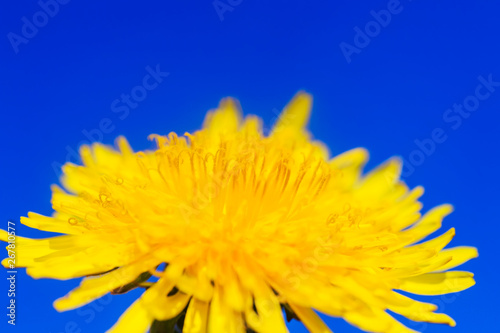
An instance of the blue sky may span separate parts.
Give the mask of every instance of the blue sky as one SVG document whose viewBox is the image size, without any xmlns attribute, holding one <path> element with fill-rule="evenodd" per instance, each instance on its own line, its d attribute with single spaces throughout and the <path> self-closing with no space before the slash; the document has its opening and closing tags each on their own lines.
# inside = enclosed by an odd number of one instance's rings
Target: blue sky
<svg viewBox="0 0 500 333">
<path fill-rule="evenodd" d="M 493 318 L 498 312 L 497 252 L 498 218 L 498 161 L 500 91 L 499 4 L 493 1 L 409 0 L 393 1 L 258 1 L 242 0 L 196 1 L 87 2 L 74 0 L 7 1 L 0 12 L 0 84 L 2 175 L 0 182 L 0 219 L 6 228 L 8 218 L 17 223 L 19 234 L 40 238 L 44 234 L 19 225 L 19 217 L 30 211 L 50 215 L 50 184 L 58 182 L 58 167 L 66 161 L 76 161 L 75 153 L 84 141 L 97 140 L 111 144 L 118 135 L 125 135 L 135 149 L 150 148 L 147 134 L 192 131 L 200 126 L 205 112 L 216 106 L 220 98 L 230 96 L 238 98 L 245 113 L 259 114 L 269 126 L 279 111 L 298 90 L 304 89 L 314 95 L 314 108 L 309 128 L 317 139 L 325 141 L 334 155 L 360 145 L 372 153 L 368 169 L 397 154 L 405 160 L 404 178 L 410 186 L 425 185 L 424 210 L 445 202 L 453 204 L 456 211 L 444 221 L 444 229 L 454 226 L 458 229 L 452 245 L 473 245 L 479 247 L 480 257 L 462 267 L 476 273 L 477 286 L 452 297 L 432 297 L 423 299 L 436 302 L 459 322 L 455 329 L 437 325 L 407 324 L 412 328 L 429 332 L 486 332 L 496 324 Z M 136 296 L 136 292 L 95 302 L 81 310 L 59 314 L 51 307 L 52 301 L 76 286 L 78 281 L 32 280 L 21 269 L 17 275 L 18 332 L 101 332 L 108 328 Z M 328 321 L 335 332 L 358 332 L 337 318 Z M 2 304 L 7 304 L 7 283 L 1 278 Z M 291 332 L 304 332 L 300 324 L 292 324 Z M 11 330 L 3 314 L 0 327 Z"/>
</svg>

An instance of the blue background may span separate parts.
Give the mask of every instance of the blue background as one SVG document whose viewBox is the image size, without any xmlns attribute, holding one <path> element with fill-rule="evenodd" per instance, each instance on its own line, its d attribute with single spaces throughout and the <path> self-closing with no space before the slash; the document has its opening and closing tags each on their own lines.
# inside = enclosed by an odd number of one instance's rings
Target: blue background
<svg viewBox="0 0 500 333">
<path fill-rule="evenodd" d="M 314 95 L 314 109 L 310 127 L 315 137 L 327 143 L 333 155 L 361 145 L 371 152 L 370 169 L 394 154 L 406 158 L 405 179 L 410 186 L 424 185 L 427 191 L 423 198 L 425 210 L 444 202 L 452 203 L 457 210 L 444 221 L 444 229 L 457 226 L 457 235 L 451 245 L 476 245 L 481 256 L 462 267 L 476 273 L 477 286 L 451 297 L 427 297 L 459 322 L 455 329 L 444 326 L 406 323 L 409 327 L 427 332 L 487 332 L 497 325 L 499 286 L 497 275 L 498 253 L 498 162 L 500 87 L 496 88 L 467 119 L 446 119 L 448 109 L 474 95 L 479 76 L 500 81 L 499 5 L 496 1 L 403 0 L 388 24 L 377 31 L 370 12 L 388 9 L 388 0 L 364 1 L 230 1 L 230 9 L 219 16 L 212 1 L 189 1 L 93 2 L 73 0 L 59 6 L 58 12 L 45 23 L 37 1 L 4 1 L 0 15 L 0 47 L 1 167 L 0 220 L 7 226 L 7 218 L 16 221 L 29 211 L 51 214 L 49 185 L 59 180 L 53 167 L 73 159 L 73 153 L 86 138 L 85 131 L 93 133 L 95 138 L 111 144 L 118 135 L 125 135 L 136 150 L 151 147 L 147 134 L 192 131 L 200 127 L 205 111 L 216 106 L 220 98 L 230 95 L 239 99 L 245 113 L 258 114 L 270 125 L 278 112 L 300 88 Z M 58 314 L 52 307 L 52 301 L 76 286 L 79 281 L 32 280 L 19 270 L 17 284 L 18 318 L 14 329 L 6 324 L 7 284 L 1 277 L 1 330 L 24 332 L 102 332 L 111 326 L 136 296 L 136 292 L 95 302 L 81 310 Z M 133 108 L 116 110 L 121 96 L 140 86 L 149 66 L 154 67 L 171 74 Z M 11 41 L 13 34 L 22 35 L 23 17 L 33 23 L 33 15 L 41 27 L 15 49 Z M 447 140 L 435 144 L 434 152 L 424 155 L 415 142 L 431 139 L 435 128 L 441 128 Z M 368 24 L 372 38 L 357 41 L 357 52 L 346 58 L 340 47 L 341 42 L 355 46 L 355 27 L 364 30 Z M 359 332 L 339 319 L 328 319 L 334 332 Z M 33 237 L 45 236 L 18 224 L 18 234 Z M 298 323 L 291 323 L 291 332 L 303 332 L 304 328 Z M 94 131 L 105 118 L 107 133 Z"/>
</svg>

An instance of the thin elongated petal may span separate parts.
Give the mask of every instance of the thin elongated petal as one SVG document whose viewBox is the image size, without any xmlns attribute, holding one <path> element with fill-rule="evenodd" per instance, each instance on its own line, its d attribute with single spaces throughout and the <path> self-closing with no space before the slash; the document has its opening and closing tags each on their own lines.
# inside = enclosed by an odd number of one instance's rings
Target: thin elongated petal
<svg viewBox="0 0 500 333">
<path fill-rule="evenodd" d="M 399 181 L 402 165 L 402 161 L 396 158 L 393 158 L 388 161 L 369 173 L 366 177 L 363 178 L 358 194 L 364 198 L 371 198 L 378 195 L 384 195 L 389 191 L 394 189 L 394 185 Z"/>
<path fill-rule="evenodd" d="M 312 105 L 312 97 L 308 94 L 304 92 L 300 92 L 296 94 L 296 95 L 284 109 L 280 116 L 278 121 L 275 126 L 273 130 L 276 133 L 288 129 L 299 130 L 303 128 L 308 122 Z"/>
<path fill-rule="evenodd" d="M 440 258 L 446 258 L 451 257 L 451 260 L 446 264 L 440 267 L 438 271 L 443 271 L 451 269 L 456 267 L 474 258 L 478 257 L 478 252 L 476 248 L 463 246 L 461 247 L 457 247 L 446 249 L 440 252 L 437 257 Z"/>
<path fill-rule="evenodd" d="M 132 332 L 136 333 L 147 332 L 154 318 L 151 315 L 143 305 L 140 299 L 133 303 L 119 319 L 117 323 L 113 327 L 106 332 L 109 333 L 127 333 Z"/>
<path fill-rule="evenodd" d="M 388 309 L 394 312 L 404 316 L 412 320 L 416 321 L 446 324 L 452 326 L 456 325 L 455 321 L 450 317 L 445 314 L 437 313 L 433 312 L 438 308 L 435 305 L 416 301 L 408 297 L 399 294 L 393 291 L 387 299 L 388 303 Z"/>
<path fill-rule="evenodd" d="M 446 204 L 434 208 L 428 212 L 414 225 L 410 228 L 403 232 L 404 236 L 408 236 L 411 242 L 416 242 L 424 238 L 430 234 L 434 232 L 440 228 L 443 218 L 448 215 L 453 211 L 453 206 Z"/>
<path fill-rule="evenodd" d="M 292 304 L 290 306 L 294 312 L 304 324 L 311 333 L 330 333 L 332 332 L 319 316 L 310 308 L 306 308 Z"/>
<path fill-rule="evenodd" d="M 146 271 L 155 266 L 154 260 L 148 259 L 136 263 L 135 265 L 130 265 L 113 271 L 102 276 L 87 278 L 83 280 L 79 287 L 74 290 L 64 297 L 54 302 L 54 307 L 59 311 L 69 310 L 86 304 L 106 294 L 112 290 L 131 282 L 135 280 L 142 272 Z"/>
<path fill-rule="evenodd" d="M 363 148 L 356 148 L 336 156 L 330 160 L 331 167 L 335 170 L 339 170 L 339 183 L 343 188 L 348 189 L 352 187 L 358 180 L 362 172 L 363 167 L 367 161 L 369 155 L 367 150 Z"/>
<path fill-rule="evenodd" d="M 207 328 L 207 321 L 208 317 L 209 303 L 197 300 L 193 298 L 190 302 L 187 310 L 183 328 L 183 333 L 205 333 Z"/>
<path fill-rule="evenodd" d="M 460 271 L 449 271 L 451 272 L 437 273 L 432 273 L 421 275 L 406 279 L 402 279 L 399 289 L 416 294 L 425 295 L 438 295 L 462 291 L 474 285 L 475 283 L 472 273 Z"/>
<path fill-rule="evenodd" d="M 347 321 L 355 325 L 364 330 L 374 332 L 406 333 L 416 333 L 416 331 L 410 329 L 400 323 L 388 314 L 383 311 L 376 309 L 365 308 L 355 312 L 348 312 L 344 317 Z"/>
<path fill-rule="evenodd" d="M 280 303 L 268 287 L 261 284 L 258 281 L 253 291 L 254 297 L 254 304 L 257 311 L 255 313 L 252 308 L 245 311 L 246 318 L 248 325 L 258 332 L 267 333 L 267 332 L 284 333 L 288 332 L 282 315 Z"/>
<path fill-rule="evenodd" d="M 222 302 L 219 291 L 216 291 L 210 305 L 208 321 L 208 328 L 207 332 L 210 333 L 226 332 L 229 333 L 238 333 L 245 332 L 245 327 L 243 321 L 242 314 L 230 309 L 227 305 Z"/>
<path fill-rule="evenodd" d="M 15 243 L 17 255 L 15 259 L 16 263 L 16 267 L 27 267 L 33 265 L 36 258 L 45 256 L 54 252 L 55 250 L 50 247 L 50 241 L 47 239 L 39 239 L 35 240 L 19 236 L 15 236 Z M 9 236 L 7 232 L 3 230 L 0 230 L 0 240 L 7 242 Z M 7 268 L 8 266 L 8 260 L 11 258 L 6 258 L 2 261 L 2 265 Z"/>
<path fill-rule="evenodd" d="M 46 231 L 53 232 L 68 234 L 81 234 L 84 232 L 84 228 L 78 228 L 72 225 L 67 221 L 56 219 L 31 212 L 29 212 L 27 217 L 21 217 L 21 223 L 32 228 Z"/>
<path fill-rule="evenodd" d="M 225 134 L 229 133 L 233 133 L 237 131 L 241 120 L 241 118 L 236 101 L 230 98 L 225 98 L 227 99 L 222 100 L 217 110 L 208 114 L 205 120 L 204 127 L 213 140 L 217 141 L 219 139 Z"/>
<path fill-rule="evenodd" d="M 192 296 L 179 292 L 178 292 L 171 296 L 167 295 L 173 289 L 174 284 L 166 278 L 162 278 L 145 292 L 142 298 L 144 305 L 155 319 L 162 321 L 173 318 L 179 314 L 186 306 Z"/>
</svg>

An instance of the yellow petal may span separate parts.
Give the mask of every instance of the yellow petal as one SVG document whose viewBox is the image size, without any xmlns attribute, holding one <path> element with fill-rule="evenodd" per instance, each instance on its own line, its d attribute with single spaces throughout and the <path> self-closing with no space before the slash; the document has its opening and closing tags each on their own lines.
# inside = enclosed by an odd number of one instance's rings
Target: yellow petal
<svg viewBox="0 0 500 333">
<path fill-rule="evenodd" d="M 401 280 L 401 284 L 398 289 L 412 293 L 422 295 L 439 295 L 461 291 L 467 289 L 475 284 L 472 273 L 461 271 L 449 271 L 451 272 L 437 273 L 430 273 Z"/>
<path fill-rule="evenodd" d="M 431 303 L 427 303 L 418 301 L 394 291 L 389 291 L 391 292 L 385 293 L 380 297 L 387 301 L 388 306 L 400 307 L 404 307 L 416 312 L 433 312 L 438 309 L 437 305 Z"/>
<path fill-rule="evenodd" d="M 200 301 L 194 298 L 192 298 L 187 310 L 184 322 L 183 333 L 206 333 L 209 304 L 210 303 L 206 302 Z"/>
<path fill-rule="evenodd" d="M 418 333 L 406 327 L 400 323 L 391 316 L 381 309 L 371 308 L 360 308 L 355 311 L 349 312 L 344 315 L 344 319 L 354 325 L 366 331 L 375 332 L 404 333 Z"/>
<path fill-rule="evenodd" d="M 297 131 L 302 129 L 306 126 L 309 119 L 310 114 L 312 106 L 312 96 L 302 91 L 297 93 L 294 97 L 284 109 L 281 114 L 278 121 L 273 129 L 273 135 L 287 129 Z"/>
<path fill-rule="evenodd" d="M 59 249 L 42 257 L 35 258 L 34 264 L 27 268 L 27 273 L 34 278 L 41 278 L 48 277 L 62 280 L 96 274 L 108 271 L 116 267 L 123 265 L 125 259 L 128 264 L 127 258 L 122 254 L 129 252 L 131 244 L 120 244 L 116 246 L 103 247 L 102 242 L 94 237 L 87 239 L 83 237 L 67 236 L 60 236 L 49 239 L 50 248 Z M 93 242 L 98 246 L 89 246 Z"/>
<path fill-rule="evenodd" d="M 166 278 L 160 278 L 161 279 L 151 287 L 143 294 L 142 299 L 144 305 L 154 318 L 161 321 L 167 320 L 175 317 L 185 308 L 188 303 L 191 296 L 179 291 L 175 294 L 171 296 L 167 296 L 172 289 L 174 284 Z"/>
<path fill-rule="evenodd" d="M 15 266 L 18 267 L 28 267 L 34 264 L 34 260 L 39 257 L 47 255 L 55 252 L 55 250 L 51 248 L 49 239 L 31 239 L 15 235 L 15 240 L 16 251 Z M 8 243 L 8 234 L 5 230 L 0 230 L 0 240 Z M 6 258 L 2 261 L 2 265 L 7 268 L 9 263 L 7 262 L 12 258 Z"/>
<path fill-rule="evenodd" d="M 177 288 L 184 293 L 192 295 L 197 298 L 204 301 L 210 301 L 212 297 L 213 293 L 213 287 L 207 279 L 204 279 L 200 276 L 197 278 L 183 274 L 175 278 Z"/>
<path fill-rule="evenodd" d="M 218 140 L 221 134 L 232 133 L 236 132 L 238 130 L 241 119 L 241 113 L 239 110 L 237 101 L 231 98 L 224 98 L 220 103 L 217 109 L 208 113 L 203 124 L 203 128 L 207 130 L 210 136 Z"/>
<path fill-rule="evenodd" d="M 414 243 L 419 241 L 440 228 L 442 223 L 443 218 L 448 215 L 453 211 L 453 206 L 448 204 L 444 204 L 434 208 L 429 211 L 417 222 L 412 226 L 406 230 L 402 232 L 403 237 L 408 237 L 410 243 Z"/>
<path fill-rule="evenodd" d="M 253 310 L 247 309 L 245 313 L 248 325 L 255 330 L 262 333 L 284 333 L 288 332 L 284 320 L 281 310 L 281 306 L 276 297 L 270 295 L 266 297 L 256 297 L 254 301 L 257 313 L 253 312 Z"/>
<path fill-rule="evenodd" d="M 430 250 L 432 250 L 436 252 L 436 253 L 442 250 L 452 239 L 455 235 L 455 230 L 456 229 L 452 228 L 443 234 L 428 241 L 413 246 L 409 248 L 415 250 L 417 251 Z"/>
<path fill-rule="evenodd" d="M 229 333 L 241 333 L 245 332 L 245 326 L 243 321 L 242 314 L 233 310 L 224 304 L 220 296 L 220 290 L 216 288 L 210 307 L 208 321 L 208 333 L 218 333 L 222 332 Z"/>
<path fill-rule="evenodd" d="M 154 267 L 158 264 L 156 260 L 148 259 L 143 259 L 133 264 L 123 267 L 101 276 L 87 278 L 82 281 L 79 287 L 75 289 L 64 297 L 59 299 L 54 302 L 54 306 L 59 312 L 76 308 L 88 303 L 106 294 L 112 290 L 124 285 L 133 281 L 142 273 Z"/>
<path fill-rule="evenodd" d="M 404 316 L 414 321 L 447 324 L 454 327 L 456 324 L 454 320 L 446 314 L 434 313 L 437 308 L 434 304 L 420 302 L 392 291 L 390 298 L 388 299 L 388 309 L 396 313 Z"/>
<path fill-rule="evenodd" d="M 152 316 L 151 316 L 143 305 L 141 299 L 139 299 L 133 303 L 119 319 L 117 323 L 113 327 L 106 332 L 109 333 L 124 333 L 135 332 L 133 333 L 147 332 L 153 320 Z"/>
<path fill-rule="evenodd" d="M 254 140 L 261 138 L 262 134 L 262 123 L 261 119 L 255 116 L 247 116 L 245 119 L 241 128 L 241 132 L 244 138 L 248 139 L 252 144 Z"/>
<path fill-rule="evenodd" d="M 449 316 L 445 314 L 441 313 L 427 312 L 420 312 L 412 311 L 408 309 L 404 308 L 392 307 L 387 308 L 395 313 L 402 315 L 411 320 L 421 322 L 425 322 L 441 324 L 446 324 L 453 327 L 456 326 L 456 322 Z"/>
<path fill-rule="evenodd" d="M 8 232 L 2 229 L 0 229 L 0 241 L 8 242 Z"/>
<path fill-rule="evenodd" d="M 84 230 L 83 231 L 83 227 L 73 226 L 67 221 L 63 221 L 52 217 L 48 217 L 38 214 L 32 212 L 28 212 L 28 217 L 21 217 L 21 223 L 31 228 L 52 232 L 62 233 L 67 234 L 82 234 Z"/>
<path fill-rule="evenodd" d="M 311 333 L 330 333 L 332 332 L 319 316 L 311 308 L 307 308 L 292 304 L 289 303 L 290 306 L 295 313 L 306 327 Z"/>
<path fill-rule="evenodd" d="M 116 144 L 118 147 L 122 155 L 123 154 L 125 156 L 130 156 L 134 153 L 130 145 L 125 137 L 121 136 L 119 136 L 116 140 Z"/>
<path fill-rule="evenodd" d="M 345 169 L 352 168 L 359 169 L 359 167 L 364 165 L 368 159 L 369 153 L 365 148 L 356 148 L 345 152 L 336 156 L 330 160 L 331 166 L 338 169 Z"/>
<path fill-rule="evenodd" d="M 388 193 L 389 191 L 393 190 L 395 185 L 398 183 L 402 167 L 402 161 L 398 158 L 392 158 L 366 175 L 362 180 L 359 188 L 356 194 L 365 199 L 377 198 Z"/>
<path fill-rule="evenodd" d="M 478 252 L 476 248 L 473 247 L 462 246 L 456 247 L 443 250 L 436 257 L 440 259 L 451 257 L 451 261 L 444 265 L 439 268 L 439 271 L 443 271 L 454 268 L 474 258 L 478 257 Z"/>
<path fill-rule="evenodd" d="M 336 156 L 330 160 L 330 166 L 334 169 L 339 170 L 340 174 L 338 178 L 339 185 L 346 189 L 350 189 L 358 180 L 362 172 L 363 167 L 368 159 L 369 154 L 367 150 L 363 148 L 356 148 Z"/>
</svg>

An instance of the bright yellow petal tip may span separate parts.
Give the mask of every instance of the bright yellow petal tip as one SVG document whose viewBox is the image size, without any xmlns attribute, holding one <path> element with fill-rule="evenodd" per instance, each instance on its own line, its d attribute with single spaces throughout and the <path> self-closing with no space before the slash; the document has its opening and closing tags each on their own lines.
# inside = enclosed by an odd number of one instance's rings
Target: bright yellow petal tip
<svg viewBox="0 0 500 333">
<path fill-rule="evenodd" d="M 438 307 L 401 295 L 398 290 L 421 295 L 437 295 L 462 291 L 474 285 L 473 273 L 450 270 L 479 255 L 474 247 L 445 248 L 455 235 L 454 227 L 434 238 L 427 237 L 440 229 L 444 217 L 452 212 L 452 205 L 440 205 L 421 215 L 423 188 L 409 189 L 400 179 L 402 164 L 400 159 L 394 157 L 368 173 L 362 172 L 369 154 L 360 147 L 330 158 L 326 145 L 313 139 L 307 128 L 312 105 L 311 95 L 300 91 L 285 108 L 269 135 L 264 134 L 261 118 L 243 115 L 238 102 L 230 98 L 222 100 L 218 107 L 208 113 L 201 129 L 193 133 L 148 136 L 157 144 L 157 149 L 134 152 L 124 137 L 118 137 L 115 148 L 96 143 L 80 147 L 83 165 L 66 164 L 63 168 L 62 188 L 54 185 L 52 191 L 53 215 L 49 217 L 30 212 L 20 221 L 29 227 L 63 235 L 44 239 L 16 238 L 17 266 L 26 268 L 31 277 L 62 279 L 85 277 L 79 287 L 53 303 L 58 312 L 78 308 L 108 293 L 119 294 L 138 287 L 146 289 L 108 332 L 136 332 L 157 331 L 166 325 L 177 325 L 184 333 L 259 332 L 287 332 L 283 311 L 302 322 L 310 332 L 331 332 L 318 313 L 342 318 L 367 332 L 414 332 L 397 321 L 388 311 L 399 314 L 415 321 L 455 325 L 455 321 L 445 314 L 435 312 Z M 9 242 L 7 231 L 0 230 L 0 240 Z M 1 263 L 9 266 L 9 257 Z"/>
<path fill-rule="evenodd" d="M 279 119 L 274 128 L 274 132 L 278 132 L 285 129 L 301 130 L 306 126 L 309 120 L 310 115 L 312 107 L 312 96 L 305 92 L 298 92 L 295 96 L 291 101 L 284 109 L 279 118 Z"/>
</svg>

